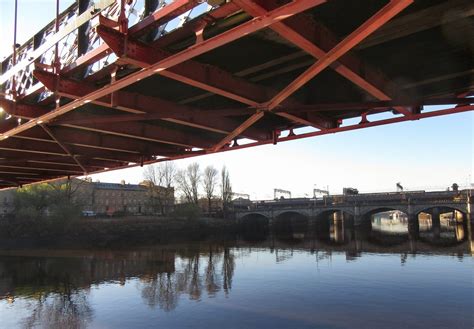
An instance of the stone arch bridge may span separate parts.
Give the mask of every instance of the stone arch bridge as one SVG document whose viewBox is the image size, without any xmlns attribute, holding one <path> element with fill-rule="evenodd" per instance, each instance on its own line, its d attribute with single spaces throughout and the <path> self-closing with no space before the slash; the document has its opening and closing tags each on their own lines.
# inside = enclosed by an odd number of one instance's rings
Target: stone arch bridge
<svg viewBox="0 0 474 329">
<path fill-rule="evenodd" d="M 463 218 L 473 221 L 473 213 L 474 209 L 472 196 L 474 190 L 427 192 L 423 191 L 361 194 L 351 195 L 338 195 L 328 196 L 321 199 L 313 199 L 305 198 L 262 201 L 256 201 L 244 208 L 237 209 L 235 215 L 238 220 L 259 216 L 267 219 L 271 222 L 281 216 L 292 214 L 305 217 L 311 220 L 315 220 L 322 215 L 337 212 L 341 212 L 354 217 L 354 224 L 358 225 L 370 220 L 371 215 L 385 211 L 398 210 L 406 214 L 410 221 L 416 221 L 420 212 L 426 212 L 439 219 L 439 214 L 456 210 L 463 214 Z"/>
</svg>

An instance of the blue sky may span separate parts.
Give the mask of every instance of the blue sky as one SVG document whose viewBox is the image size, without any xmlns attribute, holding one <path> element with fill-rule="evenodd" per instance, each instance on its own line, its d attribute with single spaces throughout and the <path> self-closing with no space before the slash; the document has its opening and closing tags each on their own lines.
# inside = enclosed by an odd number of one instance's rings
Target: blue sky
<svg viewBox="0 0 474 329">
<path fill-rule="evenodd" d="M 175 161 L 180 168 L 196 160 L 203 167 L 210 164 L 220 168 L 225 164 L 230 170 L 234 191 L 248 193 L 254 198 L 272 198 L 274 188 L 290 189 L 295 196 L 311 195 L 313 187 L 321 188 L 328 186 L 332 193 L 340 193 L 343 187 L 350 186 L 366 191 L 394 190 L 396 182 L 400 182 L 407 188 L 426 188 L 439 187 L 445 188 L 455 182 L 461 185 L 467 185 L 474 175 L 473 165 L 474 161 L 473 134 L 474 116 L 473 112 L 464 113 L 335 134 L 242 150 L 228 152 L 191 159 Z M 55 0 L 19 0 L 19 43 L 24 42 L 36 31 L 55 17 Z M 8 55 L 11 51 L 13 28 L 13 0 L 0 0 L 0 57 Z M 132 183 L 138 183 L 142 178 L 142 167 L 92 176 L 96 179 L 118 182 L 123 179 Z M 72 1 L 61 0 L 61 7 L 66 8 Z"/>
</svg>

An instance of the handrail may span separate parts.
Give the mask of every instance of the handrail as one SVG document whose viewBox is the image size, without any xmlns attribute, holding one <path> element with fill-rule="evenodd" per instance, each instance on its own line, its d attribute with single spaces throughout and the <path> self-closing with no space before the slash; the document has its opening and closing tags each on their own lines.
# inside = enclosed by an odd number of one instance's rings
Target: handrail
<svg viewBox="0 0 474 329">
<path fill-rule="evenodd" d="M 61 40 L 84 24 L 86 23 L 99 14 L 100 12 L 113 4 L 116 0 L 99 0 L 98 4 L 94 4 L 83 13 L 77 17 L 74 21 L 67 24 L 61 30 L 50 37 L 47 41 L 37 48 L 25 58 L 0 76 L 0 85 L 2 85 L 16 74 L 25 69 L 37 59 Z M 77 5 L 71 6 L 58 17 L 63 20 L 69 12 L 68 10 L 77 9 Z M 32 42 L 34 43 L 35 36 L 33 37 L 20 48 L 24 51 L 27 47 L 31 47 Z M 39 32 L 44 32 L 53 26 L 51 22 L 43 29 Z M 5 62 L 1 64 L 3 68 Z M 7 60 L 11 59 L 10 56 Z"/>
</svg>

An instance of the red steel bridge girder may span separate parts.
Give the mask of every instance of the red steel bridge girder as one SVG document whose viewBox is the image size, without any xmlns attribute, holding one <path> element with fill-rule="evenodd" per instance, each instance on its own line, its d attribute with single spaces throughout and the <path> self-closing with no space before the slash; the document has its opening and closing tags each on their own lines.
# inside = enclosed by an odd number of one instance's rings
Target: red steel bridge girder
<svg viewBox="0 0 474 329">
<path fill-rule="evenodd" d="M 20 180 L 14 170 L 16 165 L 18 175 L 39 172 L 43 178 L 54 178 L 50 172 L 61 171 L 55 164 L 44 163 L 44 169 L 29 168 L 28 154 L 34 154 L 37 160 L 42 153 L 50 158 L 59 157 L 59 165 L 68 164 L 71 172 L 94 171 L 108 163 L 107 168 L 127 167 L 131 161 L 136 165 L 237 149 L 393 123 L 473 110 L 472 102 L 467 101 L 452 109 L 423 113 L 414 112 L 400 101 L 398 92 L 393 90 L 391 82 L 348 52 L 378 27 L 374 16 L 362 30 L 357 30 L 341 42 L 318 22 L 314 26 L 302 16 L 294 16 L 325 1 L 295 1 L 277 8 L 274 0 L 237 0 L 222 5 L 217 9 L 148 45 L 135 39 L 140 35 L 195 6 L 197 1 L 185 0 L 173 2 L 130 29 L 126 35 L 100 25 L 97 31 L 107 43 L 80 58 L 74 65 L 63 70 L 64 74 L 55 77 L 41 71 L 36 75 L 55 95 L 73 99 L 52 110 L 48 107 L 0 100 L 0 106 L 13 116 L 32 120 L 16 128 L 16 122 L 2 122 L 0 141 L 0 170 L 12 182 L 24 184 L 26 180 Z M 284 38 L 319 60 L 304 73 L 279 93 L 239 78 L 214 66 L 199 64 L 193 58 L 265 27 L 270 27 Z M 158 74 L 250 106 L 244 109 L 227 109 L 227 113 L 250 115 L 242 125 L 225 115 L 211 116 L 210 111 L 120 90 L 154 74 Z M 326 108 L 324 104 L 301 104 L 289 99 L 291 94 L 326 67 L 330 67 L 380 101 L 372 104 L 334 104 Z M 206 40 L 197 38 L 198 43 L 174 54 L 160 50 L 160 45 L 177 40 L 191 30 L 196 31 L 215 16 L 219 19 L 238 10 L 237 4 L 255 18 Z M 117 63 L 137 66 L 142 69 L 103 86 L 71 80 L 65 77 L 83 65 L 92 63 L 112 51 L 119 55 Z M 268 111 L 302 125 L 316 127 L 322 130 L 312 133 L 279 137 L 279 133 L 263 131 L 251 126 L 265 115 Z M 354 112 L 366 118 L 366 114 L 393 109 L 406 116 L 373 122 L 363 121 L 358 125 L 339 127 L 332 116 L 325 117 L 318 112 L 351 110 L 351 105 Z M 209 136 L 216 133 L 229 134 L 216 145 L 214 138 L 195 135 L 191 137 L 176 130 L 145 122 L 163 120 L 209 131 Z M 109 116 L 87 114 L 74 109 L 88 107 L 87 103 L 108 107 L 108 113 L 117 113 Z M 229 146 L 232 139 L 247 137 L 258 141 L 250 144 Z M 392 0 L 387 7 L 407 6 L 412 0 Z M 12 157 L 24 161 L 11 166 L 3 163 Z M 106 68 L 102 73 L 102 85 L 110 72 Z M 110 159 L 100 157 L 102 149 L 111 151 L 107 155 Z M 28 139 L 37 142 L 36 149 L 27 144 Z M 49 139 L 39 133 L 44 126 Z M 288 19 L 282 21 L 282 15 L 288 15 Z M 95 167 L 85 161 L 95 161 Z M 167 157 L 156 159 L 155 154 Z M 380 25 L 388 17 L 381 17 Z M 100 77 L 90 76 L 89 81 Z M 194 147 L 204 150 L 192 151 Z M 132 153 L 136 145 L 137 154 Z M 398 13 L 394 10 L 388 16 Z"/>
<path fill-rule="evenodd" d="M 265 87 L 251 83 L 235 76 L 217 67 L 207 64 L 205 65 L 195 61 L 189 60 L 165 70 L 158 72 L 160 75 L 209 92 L 251 106 L 257 106 L 266 101 L 272 96 L 276 94 L 276 92 Z M 119 61 L 125 63 L 134 65 L 143 68 L 147 68 L 156 63 L 169 57 L 171 54 L 156 47 L 150 46 L 132 38 L 126 36 L 115 30 L 105 27 L 100 27 L 98 32 L 113 51 L 120 57 Z M 306 125 L 313 126 L 319 129 L 334 127 L 334 123 L 327 119 L 321 116 L 317 117 L 313 117 L 311 121 L 305 120 L 297 116 L 292 116 L 290 120 Z M 291 103 L 296 104 L 296 101 L 289 99 L 286 103 Z"/>
<path fill-rule="evenodd" d="M 287 98 L 306 83 L 358 44 L 365 38 L 375 31 L 385 23 L 412 3 L 414 0 L 393 0 L 385 6 L 353 32 L 323 56 L 315 63 L 269 101 L 265 104 L 265 108 L 271 111 L 281 104 Z M 239 134 L 240 134 L 259 120 L 262 116 L 257 113 L 252 116 L 248 119 L 239 127 L 214 146 L 214 151 L 218 150 L 226 145 Z"/>
<path fill-rule="evenodd" d="M 100 98 L 123 88 L 133 83 L 186 61 L 249 34 L 257 31 L 286 18 L 325 2 L 325 0 L 306 0 L 304 1 L 294 1 L 276 9 L 263 16 L 255 18 L 234 28 L 186 49 L 159 62 L 146 69 L 140 71 L 129 75 L 122 79 L 103 87 L 97 91 L 60 107 L 53 111 L 40 117 L 36 120 L 32 120 L 18 127 L 7 132 L 4 136 L 11 136 L 22 132 L 35 126 L 38 121 L 47 122 L 59 116 L 69 112 L 86 103 Z"/>
<path fill-rule="evenodd" d="M 94 104 L 127 112 L 137 114 L 130 121 L 161 119 L 179 124 L 223 134 L 226 134 L 238 126 L 238 122 L 232 119 L 221 117 L 210 120 L 201 118 L 199 114 L 201 109 L 179 104 L 158 98 L 121 90 L 90 102 Z M 79 82 L 69 79 L 60 77 L 47 72 L 36 70 L 34 73 L 35 77 L 43 83 L 49 90 L 55 90 L 57 94 L 74 99 L 79 99 L 99 89 L 93 84 L 85 82 Z M 255 140 L 261 140 L 265 139 L 270 135 L 255 129 L 246 132 L 245 137 Z M 94 119 L 94 123 L 123 122 L 124 118 L 116 117 L 109 115 L 104 115 L 100 118 Z M 61 118 L 55 120 L 54 124 L 68 123 L 67 114 Z M 86 119 L 82 119 L 76 124 L 85 123 L 92 123 Z M 131 118 L 130 114 L 127 118 Z"/>
<path fill-rule="evenodd" d="M 297 17 L 292 17 L 287 20 L 273 24 L 271 28 L 283 37 L 317 59 L 325 56 L 327 52 L 334 48 L 338 43 L 338 38 L 327 28 L 322 24 L 304 15 L 300 15 Z M 347 53 L 342 56 L 330 66 L 337 72 L 349 80 L 372 96 L 380 100 L 391 100 L 390 95 L 396 93 L 398 97 L 400 96 L 395 87 L 383 74 L 366 63 L 362 62 L 355 54 Z M 277 3 L 273 0 L 263 0 L 258 3 L 247 0 L 235 0 L 234 2 L 247 12 L 253 16 L 259 16 L 276 7 Z M 410 110 L 403 107 L 397 107 L 397 111 L 405 115 L 410 115 Z"/>
</svg>

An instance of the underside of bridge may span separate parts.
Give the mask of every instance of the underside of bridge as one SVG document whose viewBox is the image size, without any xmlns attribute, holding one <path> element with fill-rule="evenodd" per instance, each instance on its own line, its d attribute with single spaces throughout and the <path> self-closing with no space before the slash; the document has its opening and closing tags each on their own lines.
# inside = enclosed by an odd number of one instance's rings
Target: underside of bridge
<svg viewBox="0 0 474 329">
<path fill-rule="evenodd" d="M 206 3 L 196 0 L 161 1 L 157 0 L 79 0 L 23 45 L 17 45 L 12 55 L 1 64 L 0 99 L 0 188 L 145 164 L 315 136 L 473 110 L 474 70 L 474 3 L 470 0 L 373 0 L 369 1 L 347 0 L 210 0 Z M 444 109 L 431 111 L 427 105 L 443 105 Z M 295 128 L 308 127 L 303 133 Z M 370 115 L 384 113 L 383 118 Z"/>
</svg>

